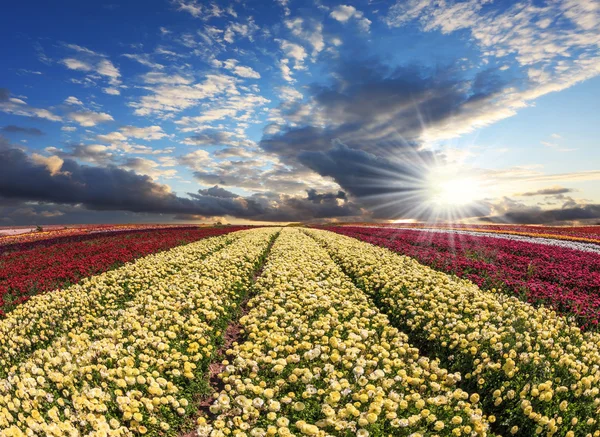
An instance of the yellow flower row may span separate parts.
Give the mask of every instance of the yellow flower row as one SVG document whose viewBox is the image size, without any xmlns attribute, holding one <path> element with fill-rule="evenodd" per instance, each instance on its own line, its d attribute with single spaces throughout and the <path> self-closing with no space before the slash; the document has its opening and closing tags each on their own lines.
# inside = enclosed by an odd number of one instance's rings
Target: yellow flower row
<svg viewBox="0 0 600 437">
<path fill-rule="evenodd" d="M 231 244 L 201 260 L 184 252 L 177 257 L 180 268 L 178 274 L 168 274 L 141 289 L 124 307 L 113 306 L 85 316 L 81 323 L 36 351 L 11 369 L 7 377 L 0 382 L 0 436 L 77 436 L 81 435 L 100 436 L 167 435 L 173 433 L 188 413 L 193 410 L 192 395 L 205 389 L 207 383 L 203 378 L 225 327 L 250 283 L 253 274 L 277 231 L 273 228 L 239 232 Z"/>
<path fill-rule="evenodd" d="M 385 436 L 389 435 L 432 436 L 490 436 L 488 423 L 477 403 L 477 394 L 470 395 L 456 386 L 460 376 L 440 367 L 438 361 L 424 358 L 408 342 L 406 336 L 390 325 L 389 321 L 350 280 L 316 242 L 298 230 L 285 227 L 275 242 L 261 275 L 255 285 L 256 296 L 248 303 L 249 313 L 240 320 L 246 340 L 230 349 L 221 377 L 224 387 L 209 410 L 216 415 L 213 419 L 199 418 L 199 437 L 246 436 L 254 437 L 304 435 L 322 437 L 332 435 Z"/>
<path fill-rule="evenodd" d="M 516 435 L 600 436 L 600 334 L 584 333 L 549 309 L 535 307 L 503 294 L 483 291 L 469 281 L 437 272 L 411 259 L 351 238 L 324 231 L 308 230 L 306 232 L 324 246 L 332 257 L 385 311 L 398 328 L 411 332 L 412 338 L 420 340 L 417 345 L 439 358 L 449 369 L 463 372 L 466 386 L 483 394 L 482 400 L 486 413 L 497 415 L 500 429 Z"/>
<path fill-rule="evenodd" d="M 65 289 L 34 296 L 23 305 L 19 306 L 0 321 L 0 377 L 5 377 L 11 367 L 30 355 L 33 351 L 48 344 L 52 339 L 100 316 L 106 311 L 121 308 L 134 296 L 172 275 L 192 272 L 195 267 L 191 261 L 200 262 L 203 258 L 237 238 L 237 232 L 229 235 L 205 239 L 194 243 L 144 257 L 121 267 L 83 280 L 79 283 Z"/>
</svg>

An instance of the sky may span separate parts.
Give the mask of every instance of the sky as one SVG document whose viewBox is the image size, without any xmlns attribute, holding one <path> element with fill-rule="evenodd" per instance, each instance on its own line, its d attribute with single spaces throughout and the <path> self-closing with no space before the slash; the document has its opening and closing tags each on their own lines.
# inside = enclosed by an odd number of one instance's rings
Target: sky
<svg viewBox="0 0 600 437">
<path fill-rule="evenodd" d="M 385 221 L 463 221 L 487 223 L 572 224 L 600 223 L 600 2 L 596 0 L 509 1 L 453 0 L 261 0 L 203 1 L 181 0 L 54 2 L 24 0 L 5 7 L 0 22 L 0 226 L 88 223 L 197 222 L 259 223 Z"/>
</svg>

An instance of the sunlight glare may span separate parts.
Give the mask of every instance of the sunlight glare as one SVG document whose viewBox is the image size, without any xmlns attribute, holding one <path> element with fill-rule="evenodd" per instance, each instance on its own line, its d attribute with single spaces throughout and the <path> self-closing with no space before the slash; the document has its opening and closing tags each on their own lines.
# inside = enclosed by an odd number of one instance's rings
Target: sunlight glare
<svg viewBox="0 0 600 437">
<path fill-rule="evenodd" d="M 481 183 L 475 178 L 461 174 L 460 169 L 447 166 L 432 168 L 427 180 L 427 189 L 429 200 L 433 205 L 439 208 L 448 208 L 464 206 L 471 204 L 485 197 L 482 192 Z"/>
</svg>

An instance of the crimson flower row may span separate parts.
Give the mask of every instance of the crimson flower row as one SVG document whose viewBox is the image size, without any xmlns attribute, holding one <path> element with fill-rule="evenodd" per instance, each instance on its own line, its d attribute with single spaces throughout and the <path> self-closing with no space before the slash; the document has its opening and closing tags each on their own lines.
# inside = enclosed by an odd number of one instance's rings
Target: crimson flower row
<svg viewBox="0 0 600 437">
<path fill-rule="evenodd" d="M 240 227 L 208 228 L 168 229 L 144 231 L 131 231 L 92 236 L 67 237 L 66 241 L 59 239 L 25 250 L 0 254 L 0 318 L 7 311 L 24 302 L 34 295 L 77 283 L 82 279 L 105 271 L 146 255 L 212 236 L 220 235 L 240 229 Z"/>
</svg>

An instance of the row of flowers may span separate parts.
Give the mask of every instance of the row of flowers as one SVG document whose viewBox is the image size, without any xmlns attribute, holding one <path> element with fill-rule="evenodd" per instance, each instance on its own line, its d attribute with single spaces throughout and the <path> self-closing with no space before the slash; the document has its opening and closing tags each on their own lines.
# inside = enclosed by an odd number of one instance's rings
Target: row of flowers
<svg viewBox="0 0 600 437">
<path fill-rule="evenodd" d="M 142 231 L 131 230 L 114 232 L 106 234 L 92 234 L 46 240 L 26 245 L 9 246 L 10 251 L 0 255 L 0 318 L 6 312 L 28 300 L 31 296 L 73 284 L 88 276 L 94 275 L 146 255 L 211 236 L 220 235 L 242 228 L 196 228 L 150 230 Z M 17 250 L 13 250 L 18 246 L 22 246 Z"/>
<path fill-rule="evenodd" d="M 355 435 L 360 437 L 392 435 L 429 436 L 490 436 L 488 418 L 484 417 L 478 403 L 478 395 L 465 392 L 456 386 L 461 376 L 441 368 L 438 361 L 425 358 L 407 340 L 352 282 L 315 241 L 297 229 L 285 228 L 276 240 L 254 289 L 256 296 L 248 302 L 249 312 L 240 321 L 246 340 L 230 349 L 220 377 L 224 389 L 215 395 L 215 401 L 210 408 L 212 416 L 199 418 L 199 437 L 248 436 L 254 437 L 304 435 L 312 436 Z"/>
<path fill-rule="evenodd" d="M 486 414 L 495 414 L 499 431 L 522 436 L 544 435 L 577 436 L 600 436 L 600 335 L 596 333 L 582 333 L 579 328 L 554 312 L 543 307 L 538 308 L 505 294 L 482 290 L 472 283 L 431 269 L 408 257 L 400 256 L 388 250 L 347 237 L 319 230 L 307 230 L 309 234 L 325 247 L 332 256 L 363 290 L 372 296 L 396 326 L 405 331 L 418 347 L 429 355 L 438 358 L 451 371 L 460 371 L 464 377 L 463 389 L 479 391 Z"/>
<path fill-rule="evenodd" d="M 600 321 L 600 258 L 597 254 L 561 247 L 544 245 L 505 238 L 465 235 L 456 235 L 452 233 L 357 227 L 332 227 L 332 231 L 384 247 L 414 258 L 420 262 L 436 269 L 468 279 L 484 289 L 500 289 L 532 303 L 542 303 L 567 316 L 571 316 L 582 327 L 596 330 Z"/>
<path fill-rule="evenodd" d="M 519 235 L 512 233 L 491 232 L 475 230 L 453 229 L 431 228 L 422 228 L 417 231 L 424 233 L 442 233 L 457 236 L 465 235 L 470 236 L 482 236 L 487 238 L 504 239 L 557 247 L 600 254 L 600 245 L 591 243 L 552 238 L 546 238 L 539 236 L 533 236 Z M 413 230 L 413 228 L 396 227 L 397 230 Z"/>
<path fill-rule="evenodd" d="M 406 227 L 418 229 L 428 228 L 461 230 L 482 232 L 489 233 L 500 233 L 505 234 L 549 238 L 561 240 L 587 242 L 596 244 L 600 244 L 600 226 L 540 226 L 518 225 L 493 225 L 471 224 L 462 224 L 454 223 L 446 224 L 424 223 L 391 223 L 387 224 L 378 224 L 378 226 L 385 227 Z M 373 225 L 369 223 L 358 223 L 354 225 Z"/>
<path fill-rule="evenodd" d="M 17 244 L 28 244 L 50 239 L 72 236 L 78 236 L 99 233 L 120 232 L 138 230 L 178 229 L 191 228 L 198 228 L 198 226 L 182 225 L 154 224 L 98 224 L 94 225 L 78 225 L 62 226 L 56 225 L 44 226 L 41 231 L 35 227 L 30 228 L 23 232 L 17 228 L 13 229 L 9 228 L 0 228 L 0 249 Z"/>
<path fill-rule="evenodd" d="M 191 256 L 182 247 L 178 259 L 150 284 L 142 285 L 143 292 L 138 293 L 124 307 L 97 308 L 82 315 L 82 322 L 26 357 L 11 369 L 6 377 L 0 381 L 0 427 L 2 436 L 49 435 L 92 435 L 99 436 L 170 435 L 194 409 L 193 396 L 207 388 L 206 372 L 217 346 L 221 342 L 224 328 L 237 310 L 240 302 L 277 231 L 273 228 L 250 231 L 242 231 L 232 243 L 203 259 Z M 71 298 L 79 300 L 78 294 L 86 292 L 78 287 L 71 289 Z M 34 300 L 23 306 L 36 305 L 40 300 Z"/>
<path fill-rule="evenodd" d="M 133 298 L 174 275 L 189 275 L 194 273 L 194 266 L 185 262 L 189 260 L 200 261 L 238 238 L 239 232 L 227 235 L 205 239 L 189 245 L 178 247 L 142 258 L 116 269 L 84 279 L 79 283 L 61 290 L 35 296 L 9 313 L 4 319 L 0 319 L 0 377 L 5 377 L 13 366 L 29 356 L 36 350 L 45 347 L 56 338 L 80 327 L 92 317 L 101 317 L 108 311 L 122 310 Z"/>
</svg>

